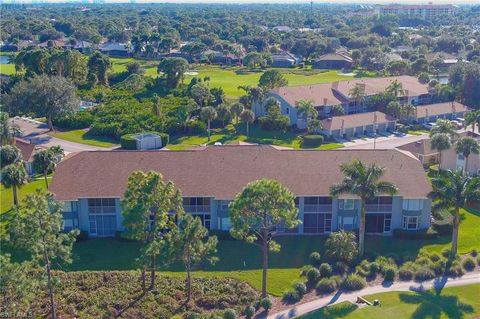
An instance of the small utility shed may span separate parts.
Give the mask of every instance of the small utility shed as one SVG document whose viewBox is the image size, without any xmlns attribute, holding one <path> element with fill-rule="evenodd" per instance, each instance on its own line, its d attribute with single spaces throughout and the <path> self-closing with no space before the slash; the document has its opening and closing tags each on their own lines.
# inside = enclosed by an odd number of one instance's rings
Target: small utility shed
<svg viewBox="0 0 480 319">
<path fill-rule="evenodd" d="M 163 147 L 162 142 L 162 140 L 160 136 L 153 133 L 140 133 L 135 135 L 134 134 L 134 139 L 136 142 L 136 148 L 137 150 L 141 150 L 158 149 Z"/>
</svg>

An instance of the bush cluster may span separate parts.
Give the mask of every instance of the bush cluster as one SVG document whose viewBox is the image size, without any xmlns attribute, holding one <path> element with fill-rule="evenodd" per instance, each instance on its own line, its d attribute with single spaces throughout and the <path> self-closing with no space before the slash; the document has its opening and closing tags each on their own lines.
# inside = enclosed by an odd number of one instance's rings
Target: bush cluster
<svg viewBox="0 0 480 319">
<path fill-rule="evenodd" d="M 355 274 L 350 274 L 352 275 L 347 276 L 341 285 L 344 290 L 350 291 L 354 291 L 363 289 L 366 285 L 366 282 L 364 278 Z"/>
<path fill-rule="evenodd" d="M 310 264 L 314 266 L 314 267 L 318 267 L 321 263 L 321 257 L 320 253 L 316 252 L 312 252 L 310 255 Z"/>
<path fill-rule="evenodd" d="M 467 271 L 473 271 L 476 266 L 475 260 L 471 257 L 469 256 L 464 259 L 462 263 L 463 268 Z"/>
<path fill-rule="evenodd" d="M 320 146 L 323 142 L 324 141 L 324 137 L 321 135 L 307 135 L 303 137 L 302 142 L 302 146 L 309 147 L 316 147 Z"/>
</svg>

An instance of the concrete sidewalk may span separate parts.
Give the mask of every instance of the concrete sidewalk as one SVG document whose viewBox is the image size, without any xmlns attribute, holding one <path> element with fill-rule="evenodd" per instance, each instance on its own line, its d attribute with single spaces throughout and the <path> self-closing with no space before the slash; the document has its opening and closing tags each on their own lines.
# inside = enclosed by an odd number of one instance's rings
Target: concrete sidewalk
<svg viewBox="0 0 480 319">
<path fill-rule="evenodd" d="M 303 304 L 298 305 L 280 312 L 268 315 L 267 319 L 284 319 L 297 317 L 321 308 L 339 303 L 345 301 L 355 303 L 358 296 L 362 296 L 384 292 L 401 291 L 421 291 L 434 288 L 437 289 L 441 289 L 445 287 L 451 287 L 471 284 L 480 283 L 480 275 L 479 271 L 474 273 L 470 273 L 458 278 L 441 277 L 433 280 L 420 283 L 412 281 L 404 282 L 396 282 L 389 285 L 385 285 L 371 286 L 355 292 L 345 292 L 339 291 L 334 295 L 325 296 Z"/>
</svg>

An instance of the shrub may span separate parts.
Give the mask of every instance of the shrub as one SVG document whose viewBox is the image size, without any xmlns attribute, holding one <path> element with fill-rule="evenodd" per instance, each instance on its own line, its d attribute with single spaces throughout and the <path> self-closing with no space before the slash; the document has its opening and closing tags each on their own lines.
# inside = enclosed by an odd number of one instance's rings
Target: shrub
<svg viewBox="0 0 480 319">
<path fill-rule="evenodd" d="M 480 255 L 478 255 L 477 258 L 477 263 L 480 267 Z"/>
<path fill-rule="evenodd" d="M 317 284 L 316 288 L 318 292 L 325 294 L 329 294 L 333 292 L 337 289 L 337 286 L 335 280 L 331 278 L 322 278 Z"/>
<path fill-rule="evenodd" d="M 328 264 L 326 263 L 322 263 L 319 268 L 320 276 L 323 277 L 330 277 L 332 274 L 332 267 Z"/>
<path fill-rule="evenodd" d="M 302 146 L 311 147 L 317 147 L 321 145 L 323 143 L 324 139 L 322 135 L 306 135 L 305 137 L 304 135 L 302 142 Z"/>
<path fill-rule="evenodd" d="M 223 318 L 226 319 L 235 319 L 237 318 L 237 314 L 235 310 L 233 309 L 226 309 L 223 314 Z"/>
<path fill-rule="evenodd" d="M 254 307 L 250 305 L 251 306 L 247 306 L 244 311 L 245 317 L 248 319 L 252 318 L 255 314 L 256 311 Z"/>
<path fill-rule="evenodd" d="M 447 263 L 447 261 L 443 258 L 442 258 L 435 262 L 434 262 L 431 268 L 435 273 L 437 275 L 438 275 L 442 274 L 445 270 Z"/>
<path fill-rule="evenodd" d="M 406 262 L 399 270 L 398 273 L 399 278 L 404 281 L 408 281 L 412 279 L 414 275 L 413 267 L 413 263 Z"/>
<path fill-rule="evenodd" d="M 466 257 L 462 263 L 463 268 L 467 271 L 473 271 L 476 265 L 475 264 L 475 260 L 471 257 Z"/>
<path fill-rule="evenodd" d="M 70 129 L 80 129 L 87 128 L 94 122 L 94 117 L 91 111 L 87 110 L 83 111 L 80 111 L 53 119 L 52 121 L 54 125 L 61 128 Z"/>
<path fill-rule="evenodd" d="M 396 273 L 396 269 L 393 267 L 387 266 L 389 267 L 384 268 L 383 272 L 383 276 L 385 281 L 393 281 L 395 279 Z"/>
<path fill-rule="evenodd" d="M 423 281 L 433 279 L 435 276 L 435 274 L 430 268 L 426 267 L 422 267 L 417 270 L 414 275 L 414 279 L 417 281 Z"/>
<path fill-rule="evenodd" d="M 380 267 L 377 262 L 373 262 L 369 264 L 369 275 L 373 276 L 374 275 L 380 271 Z"/>
<path fill-rule="evenodd" d="M 362 289 L 366 286 L 366 282 L 365 279 L 357 275 L 353 274 L 346 277 L 342 284 L 342 288 L 348 291 L 354 291 Z"/>
<path fill-rule="evenodd" d="M 272 305 L 272 300 L 267 297 L 262 299 L 261 299 L 259 304 L 264 310 L 268 312 L 271 309 Z"/>
<path fill-rule="evenodd" d="M 357 239 L 355 233 L 351 232 L 346 232 L 342 230 L 340 231 L 331 233 L 325 243 L 325 247 L 327 256 L 331 258 L 337 259 L 348 263 L 356 257 L 358 253 Z"/>
<path fill-rule="evenodd" d="M 316 252 L 312 252 L 310 255 L 310 264 L 316 267 L 318 267 L 320 265 L 321 261 L 321 257 L 320 253 Z"/>
<path fill-rule="evenodd" d="M 477 249 L 473 249 L 471 252 L 471 256 L 475 257 L 479 254 L 478 253 Z"/>
<path fill-rule="evenodd" d="M 291 303 L 295 303 L 299 301 L 301 298 L 298 293 L 297 291 L 290 290 L 285 292 L 284 291 L 282 298 L 285 302 Z"/>
<path fill-rule="evenodd" d="M 333 267 L 334 272 L 337 274 L 343 275 L 344 274 L 348 271 L 348 265 L 346 263 L 339 261 L 335 263 Z"/>
<path fill-rule="evenodd" d="M 376 258 L 375 261 L 378 265 L 381 272 L 383 273 L 383 269 L 387 267 L 388 266 L 396 267 L 396 265 L 395 261 L 392 257 L 380 256 Z"/>
<path fill-rule="evenodd" d="M 311 268 L 307 273 L 307 278 L 308 282 L 313 284 L 317 283 L 320 277 L 320 273 L 318 269 L 314 268 Z"/>
<path fill-rule="evenodd" d="M 306 277 L 309 270 L 313 268 L 316 268 L 314 267 L 313 266 L 308 264 L 309 265 L 305 265 L 302 267 L 300 272 L 301 276 L 305 276 Z"/>
<path fill-rule="evenodd" d="M 298 293 L 299 297 L 303 297 L 303 295 L 307 292 L 307 288 L 305 284 L 302 282 L 297 282 L 293 284 L 293 289 Z"/>
<path fill-rule="evenodd" d="M 452 276 L 453 277 L 459 277 L 463 275 L 464 275 L 464 271 L 462 267 L 459 262 L 455 262 L 454 261 L 447 271 L 448 275 Z"/>
<path fill-rule="evenodd" d="M 198 134 L 202 134 L 206 132 L 206 124 L 200 121 L 189 121 L 187 125 L 187 130 L 189 134 L 194 134 L 192 135 Z"/>
<path fill-rule="evenodd" d="M 451 250 L 448 248 L 444 248 L 442 251 L 442 256 L 446 258 L 449 258 L 451 253 Z"/>
<path fill-rule="evenodd" d="M 431 255 L 430 256 L 430 260 L 434 262 L 436 262 L 440 260 L 441 258 L 442 257 L 437 254 L 433 254 Z"/>
</svg>

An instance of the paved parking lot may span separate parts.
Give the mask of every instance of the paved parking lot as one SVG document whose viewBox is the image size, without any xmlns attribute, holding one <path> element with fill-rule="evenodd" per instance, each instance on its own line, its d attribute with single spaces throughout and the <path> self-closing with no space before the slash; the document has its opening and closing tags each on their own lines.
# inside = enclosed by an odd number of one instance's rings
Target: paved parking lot
<svg viewBox="0 0 480 319">
<path fill-rule="evenodd" d="M 419 135 L 409 135 L 399 136 L 393 135 L 384 136 L 380 135 L 376 138 L 371 137 L 367 137 L 362 139 L 358 139 L 351 141 L 347 141 L 343 143 L 346 149 L 390 149 L 395 148 L 408 143 L 424 139 L 428 137 L 427 133 Z"/>
</svg>

